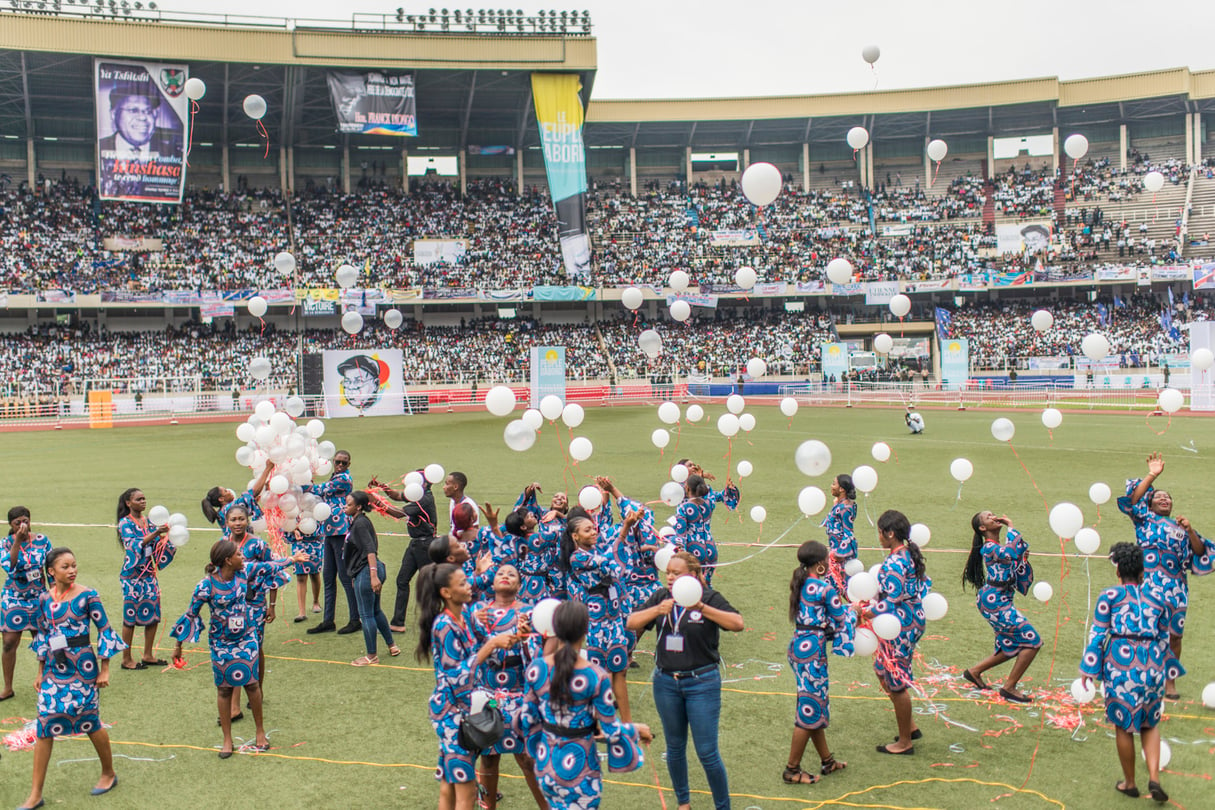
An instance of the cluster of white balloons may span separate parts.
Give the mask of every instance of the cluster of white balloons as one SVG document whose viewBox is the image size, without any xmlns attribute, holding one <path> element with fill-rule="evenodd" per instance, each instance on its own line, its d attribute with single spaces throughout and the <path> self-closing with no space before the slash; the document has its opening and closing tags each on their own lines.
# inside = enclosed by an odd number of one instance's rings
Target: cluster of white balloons
<svg viewBox="0 0 1215 810">
<path fill-rule="evenodd" d="M 255 531 L 271 530 L 286 533 L 299 529 L 304 535 L 312 534 L 332 514 L 329 505 L 321 499 L 302 490 L 302 486 L 311 483 L 314 476 L 328 476 L 332 471 L 332 459 L 336 451 L 334 444 L 328 440 L 320 441 L 325 431 L 325 424 L 316 418 L 299 425 L 295 420 L 303 415 L 306 406 L 301 398 L 293 396 L 286 399 L 282 411 L 270 400 L 259 402 L 248 420 L 237 427 L 236 438 L 245 443 L 236 450 L 235 456 L 238 463 L 251 469 L 254 481 L 261 476 L 268 465 L 274 469 L 258 502 L 265 515 L 275 518 L 267 527 L 257 527 Z"/>
<path fill-rule="evenodd" d="M 148 512 L 147 519 L 153 524 L 159 527 L 167 524 L 169 528 L 167 535 L 168 542 L 175 548 L 179 548 L 187 544 L 189 540 L 189 532 L 187 526 L 187 517 L 182 513 L 172 513 L 163 505 L 152 506 Z"/>
<path fill-rule="evenodd" d="M 729 438 L 736 436 L 740 431 L 749 432 L 756 428 L 757 421 L 754 415 L 745 412 L 746 402 L 744 397 L 737 394 L 728 396 L 726 402 L 727 412 L 719 417 L 717 423 L 717 429 L 722 436 Z M 766 363 L 763 369 L 766 373 Z"/>
</svg>

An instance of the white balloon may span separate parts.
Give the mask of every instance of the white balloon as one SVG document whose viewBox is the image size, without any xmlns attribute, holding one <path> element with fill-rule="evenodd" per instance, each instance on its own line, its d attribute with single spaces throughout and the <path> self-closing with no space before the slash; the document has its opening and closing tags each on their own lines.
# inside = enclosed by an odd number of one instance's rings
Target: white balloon
<svg viewBox="0 0 1215 810">
<path fill-rule="evenodd" d="M 177 526 L 186 527 L 188 523 L 187 517 L 182 513 L 173 513 L 168 516 L 167 522 L 169 526 Z"/>
<path fill-rule="evenodd" d="M 206 90 L 205 82 L 202 79 L 195 77 L 188 79 L 185 85 L 185 93 L 188 98 L 196 101 L 201 99 L 205 96 Z"/>
<path fill-rule="evenodd" d="M 869 142 L 869 133 L 863 126 L 854 126 L 848 132 L 846 136 L 846 140 L 848 144 L 852 149 L 857 150 L 863 149 Z"/>
<path fill-rule="evenodd" d="M 542 416 L 550 421 L 554 421 L 561 416 L 564 408 L 564 404 L 561 398 L 555 395 L 550 394 L 542 398 L 539 405 L 539 409 Z"/>
<path fill-rule="evenodd" d="M 680 413 L 679 406 L 672 402 L 666 401 L 661 404 L 656 411 L 660 421 L 666 424 L 675 424 L 679 421 Z"/>
<path fill-rule="evenodd" d="M 269 400 L 263 400 L 255 406 L 254 411 L 255 415 L 260 418 L 263 422 L 268 422 L 275 412 L 275 406 L 273 402 Z"/>
<path fill-rule="evenodd" d="M 298 519 L 297 527 L 301 533 L 306 536 L 315 534 L 319 526 L 318 522 L 313 517 L 308 516 Z"/>
<path fill-rule="evenodd" d="M 1084 156 L 1088 151 L 1089 145 L 1088 139 L 1083 135 L 1077 133 L 1068 136 L 1064 142 L 1064 150 L 1067 155 L 1074 160 L 1078 160 Z"/>
<path fill-rule="evenodd" d="M 826 504 L 826 496 L 822 490 L 814 486 L 807 486 L 800 491 L 798 498 L 798 508 L 805 515 L 809 517 L 816 515 L 822 511 Z"/>
<path fill-rule="evenodd" d="M 414 481 L 405 484 L 402 493 L 408 502 L 416 502 L 422 499 L 425 494 L 425 488 L 421 483 Z"/>
<path fill-rule="evenodd" d="M 749 360 L 746 365 L 747 374 L 753 379 L 757 379 L 763 377 L 767 372 L 767 364 L 763 359 L 756 357 Z"/>
<path fill-rule="evenodd" d="M 179 525 L 175 525 L 170 528 L 168 534 L 168 542 L 175 548 L 179 548 L 188 543 L 189 537 L 189 531 L 185 526 Z"/>
<path fill-rule="evenodd" d="M 928 544 L 931 539 L 931 530 L 925 524 L 919 523 L 913 523 L 910 528 L 910 540 L 918 546 L 922 547 Z"/>
<path fill-rule="evenodd" d="M 270 419 L 269 424 L 276 434 L 280 436 L 285 436 L 293 430 L 294 424 L 289 415 L 284 412 L 276 412 Z"/>
<path fill-rule="evenodd" d="M 258 447 L 264 450 L 270 447 L 274 444 L 276 437 L 274 430 L 268 425 L 262 425 L 255 429 L 255 435 L 254 440 Z"/>
<path fill-rule="evenodd" d="M 682 484 L 687 481 L 690 474 L 690 471 L 686 465 L 677 463 L 670 468 L 670 477 L 672 481 Z"/>
<path fill-rule="evenodd" d="M 385 312 L 383 316 L 383 321 L 388 328 L 394 330 L 398 329 L 403 324 L 403 315 L 399 310 L 391 309 Z"/>
<path fill-rule="evenodd" d="M 1061 502 L 1053 507 L 1049 514 L 1049 524 L 1053 532 L 1058 536 L 1065 539 L 1072 539 L 1084 524 L 1084 517 L 1080 508 L 1070 502 Z"/>
<path fill-rule="evenodd" d="M 651 435 L 651 440 L 655 447 L 662 449 L 666 447 L 670 441 L 670 434 L 667 430 L 659 428 L 654 430 Z"/>
<path fill-rule="evenodd" d="M 991 432 L 994 438 L 1003 442 L 1010 442 L 1015 433 L 1015 425 L 1009 418 L 1002 417 L 994 420 L 991 426 Z"/>
<path fill-rule="evenodd" d="M 865 493 L 870 493 L 876 488 L 878 481 L 878 475 L 876 471 L 873 467 L 866 465 L 861 465 L 854 469 L 852 473 L 853 484 L 858 491 Z"/>
<path fill-rule="evenodd" d="M 826 444 L 818 440 L 806 440 L 796 449 L 794 458 L 796 466 L 803 474 L 813 477 L 824 474 L 830 466 L 832 457 L 831 452 Z"/>
<path fill-rule="evenodd" d="M 887 462 L 891 456 L 891 449 L 888 444 L 881 442 L 876 442 L 871 449 L 871 453 L 874 459 L 879 462 Z"/>
<path fill-rule="evenodd" d="M 739 415 L 739 424 L 741 429 L 745 432 L 751 432 L 756 426 L 756 418 L 753 414 L 747 413 L 743 413 Z"/>
<path fill-rule="evenodd" d="M 964 458 L 958 458 L 953 461 L 950 466 L 950 472 L 952 477 L 960 483 L 964 482 L 972 476 L 973 472 L 973 466 L 971 462 Z"/>
<path fill-rule="evenodd" d="M 321 420 L 317 419 L 311 419 L 306 423 L 305 428 L 308 436 L 314 439 L 318 439 L 324 434 L 325 426 Z"/>
<path fill-rule="evenodd" d="M 267 105 L 265 100 L 262 96 L 255 94 L 249 94 L 243 101 L 243 110 L 248 117 L 255 120 L 259 120 L 263 118 L 267 111 Z"/>
<path fill-rule="evenodd" d="M 504 430 L 504 440 L 507 446 L 514 451 L 521 452 L 528 450 L 535 444 L 537 437 L 536 431 L 528 426 L 520 419 L 516 419 L 509 422 Z"/>
<path fill-rule="evenodd" d="M 516 405 L 516 396 L 512 389 L 506 386 L 499 385 L 491 388 L 487 393 L 485 399 L 485 407 L 492 415 L 501 417 L 512 413 Z"/>
<path fill-rule="evenodd" d="M 583 423 L 585 416 L 585 412 L 582 406 L 576 403 L 570 403 L 565 405 L 562 411 L 562 420 L 567 427 L 574 428 L 579 426 Z"/>
<path fill-rule="evenodd" d="M 668 281 L 668 286 L 673 290 L 677 292 L 685 291 L 689 287 L 690 279 L 688 273 L 682 270 L 675 270 L 670 275 Z"/>
<path fill-rule="evenodd" d="M 862 57 L 865 62 L 871 65 L 875 64 L 880 57 L 880 47 L 874 44 L 863 46 L 862 53 Z"/>
<path fill-rule="evenodd" d="M 686 411 L 686 418 L 689 423 L 696 423 L 700 421 L 704 418 L 704 410 L 700 405 L 694 404 L 688 407 Z"/>
<path fill-rule="evenodd" d="M 727 413 L 720 416 L 717 423 L 717 428 L 720 434 L 728 438 L 735 436 L 739 431 L 741 426 L 738 417 L 732 413 Z"/>
<path fill-rule="evenodd" d="M 254 450 L 248 446 L 241 446 L 236 451 L 235 456 L 236 462 L 242 466 L 250 466 L 254 456 Z"/>
<path fill-rule="evenodd" d="M 1163 388 L 1158 397 L 1158 405 L 1161 410 L 1169 414 L 1174 413 L 1181 409 L 1184 405 L 1185 399 L 1183 394 L 1179 390 L 1172 388 Z"/>
<path fill-rule="evenodd" d="M 1202 691 L 1201 696 L 1203 705 L 1208 708 L 1215 708 L 1215 681 L 1205 686 Z"/>
<path fill-rule="evenodd" d="M 289 396 L 285 403 L 284 408 L 290 417 L 297 418 L 303 415 L 306 407 L 304 400 L 298 396 Z"/>
<path fill-rule="evenodd" d="M 333 470 L 333 465 L 331 459 L 322 459 L 317 463 L 315 471 L 316 475 L 321 476 L 328 476 Z"/>
<path fill-rule="evenodd" d="M 1110 487 L 1106 484 L 1102 482 L 1096 482 L 1090 486 L 1089 491 L 1090 500 L 1095 504 L 1100 505 L 1107 503 L 1110 499 L 1112 494 Z"/>
<path fill-rule="evenodd" d="M 1049 330 L 1053 325 L 1054 319 L 1052 313 L 1043 309 L 1035 311 L 1031 317 L 1031 325 L 1036 331 L 1043 332 Z"/>
<path fill-rule="evenodd" d="M 879 640 L 874 632 L 868 628 L 858 628 L 855 632 L 853 645 L 854 655 L 861 656 L 866 656 L 873 655 L 877 650 L 879 646 Z"/>
<path fill-rule="evenodd" d="M 1042 411 L 1041 419 L 1044 426 L 1051 430 L 1060 427 L 1062 420 L 1062 413 L 1058 409 L 1052 408 L 1047 408 Z"/>
<path fill-rule="evenodd" d="M 326 502 L 322 501 L 313 506 L 312 515 L 317 522 L 322 524 L 328 520 L 332 515 L 332 507 Z"/>
<path fill-rule="evenodd" d="M 889 334 L 883 333 L 878 333 L 873 340 L 873 347 L 875 352 L 885 355 L 889 353 L 893 347 L 893 339 Z"/>
<path fill-rule="evenodd" d="M 599 508 L 603 505 L 603 492 L 597 487 L 588 485 L 581 489 L 578 496 L 578 502 L 581 507 L 589 512 L 593 511 Z"/>
<path fill-rule="evenodd" d="M 359 272 L 357 268 L 349 264 L 341 264 L 335 273 L 335 278 L 340 288 L 347 289 L 352 287 L 357 283 Z"/>
<path fill-rule="evenodd" d="M 576 461 L 580 462 L 589 459 L 593 451 L 593 446 L 591 441 L 584 437 L 576 437 L 570 442 L 569 449 L 570 456 Z"/>
<path fill-rule="evenodd" d="M 445 479 L 446 475 L 444 468 L 440 465 L 436 463 L 432 463 L 425 466 L 423 473 L 425 480 L 432 484 L 437 484 L 441 482 Z"/>
<path fill-rule="evenodd" d="M 1032 588 L 1032 593 L 1035 598 L 1044 603 L 1048 602 L 1053 596 L 1053 587 L 1049 582 L 1043 581 L 1037 581 Z"/>
<path fill-rule="evenodd" d="M 638 346 L 648 357 L 653 358 L 658 357 L 662 350 L 662 339 L 658 332 L 652 329 L 646 329 L 638 336 Z"/>
<path fill-rule="evenodd" d="M 539 601 L 533 609 L 531 619 L 532 627 L 544 637 L 550 637 L 553 633 L 553 618 L 555 611 L 561 604 L 560 600 L 547 598 Z"/>
<path fill-rule="evenodd" d="M 677 578 L 671 587 L 671 594 L 678 605 L 685 607 L 691 607 L 700 602 L 703 595 L 703 587 L 698 579 L 689 575 L 684 575 Z"/>
<path fill-rule="evenodd" d="M 872 623 L 872 628 L 875 634 L 881 639 L 890 641 L 897 638 L 901 631 L 902 627 L 898 617 L 893 614 L 886 613 L 874 616 Z"/>
<path fill-rule="evenodd" d="M 1077 551 L 1083 554 L 1090 555 L 1096 553 L 1100 546 L 1100 535 L 1096 530 L 1090 527 L 1083 527 L 1075 535 L 1074 541 Z"/>
<path fill-rule="evenodd" d="M 170 516 L 169 510 L 164 505 L 156 505 L 148 511 L 147 519 L 153 524 L 159 526 L 167 524 Z"/>
<path fill-rule="evenodd" d="M 672 302 L 669 309 L 672 319 L 679 322 L 685 322 L 690 318 L 691 312 L 691 305 L 685 300 L 680 299 Z"/>
<path fill-rule="evenodd" d="M 844 567 L 844 572 L 847 577 L 851 577 L 858 573 L 864 572 L 865 568 L 863 562 L 856 558 L 853 558 L 846 563 Z"/>
<path fill-rule="evenodd" d="M 621 302 L 629 310 L 634 311 L 640 308 L 644 300 L 643 292 L 638 287 L 628 287 L 621 292 Z"/>
<path fill-rule="evenodd" d="M 842 258 L 835 258 L 829 262 L 826 268 L 826 274 L 828 278 L 832 283 L 840 285 L 849 283 L 853 279 L 854 268 L 849 260 Z"/>
<path fill-rule="evenodd" d="M 798 411 L 799 405 L 796 399 L 792 397 L 783 397 L 780 402 L 780 409 L 783 415 L 789 417 L 793 417 Z"/>
<path fill-rule="evenodd" d="M 1158 767 L 1162 770 L 1166 768 L 1171 761 L 1172 752 L 1169 743 L 1162 736 L 1160 740 L 1159 760 Z M 1146 754 L 1140 750 L 1141 758 L 1146 761 Z"/>
<path fill-rule="evenodd" d="M 272 366 L 270 360 L 263 356 L 259 356 L 251 359 L 248 366 L 248 373 L 251 378 L 259 381 L 267 379 L 270 375 L 272 371 Z"/>
<path fill-rule="evenodd" d="M 273 261 L 275 268 L 281 275 L 288 276 L 292 274 L 296 268 L 296 261 L 294 257 L 290 252 L 282 251 L 275 255 Z"/>
<path fill-rule="evenodd" d="M 736 415 L 740 414 L 745 410 L 746 404 L 745 398 L 737 394 L 733 394 L 727 397 L 726 404 L 727 410 L 731 413 Z"/>
<path fill-rule="evenodd" d="M 1079 704 L 1085 704 L 1090 702 L 1096 697 L 1096 689 L 1094 685 L 1085 686 L 1085 682 L 1083 678 L 1076 678 L 1070 686 L 1070 693 L 1074 701 Z"/>
<path fill-rule="evenodd" d="M 537 430 L 541 428 L 543 424 L 544 418 L 541 412 L 538 409 L 532 408 L 525 410 L 521 418 L 524 425 L 533 430 Z"/>
<path fill-rule="evenodd" d="M 922 600 L 922 607 L 925 614 L 925 618 L 929 621 L 935 621 L 939 620 L 945 616 L 948 610 L 948 603 L 946 598 L 941 594 L 937 592 L 929 592 Z"/>
<path fill-rule="evenodd" d="M 247 308 L 249 313 L 254 317 L 260 318 L 264 316 L 268 309 L 268 304 L 266 299 L 261 296 L 254 296 L 247 300 Z"/>
<path fill-rule="evenodd" d="M 341 326 L 344 331 L 352 335 L 359 333 L 362 329 L 364 324 L 364 320 L 361 314 L 354 310 L 350 310 L 343 314 L 341 320 Z"/>
<path fill-rule="evenodd" d="M 239 441 L 247 443 L 253 441 L 255 433 L 255 429 L 253 425 L 248 422 L 243 422 L 236 428 L 236 436 Z"/>
<path fill-rule="evenodd" d="M 269 491 L 277 495 L 280 495 L 286 492 L 290 487 L 290 483 L 287 477 L 281 474 L 275 474 L 270 478 L 269 485 Z"/>
<path fill-rule="evenodd" d="M 1210 349 L 1204 348 L 1200 348 L 1192 351 L 1190 360 L 1192 368 L 1201 371 L 1209 369 L 1215 364 L 1215 354 Z"/>
<path fill-rule="evenodd" d="M 655 568 L 659 571 L 665 573 L 668 565 L 671 559 L 678 550 L 677 546 L 670 544 L 664 545 L 655 552 L 654 560 Z M 674 530 L 669 527 L 663 527 L 668 533 L 673 534 Z"/>
<path fill-rule="evenodd" d="M 1165 177 L 1158 171 L 1151 171 L 1143 176 L 1143 183 L 1146 190 L 1153 193 L 1160 191 L 1164 187 Z"/>
<path fill-rule="evenodd" d="M 684 500 L 686 492 L 682 484 L 672 481 L 665 482 L 660 490 L 660 497 L 663 502 L 672 507 L 676 507 Z"/>
<path fill-rule="evenodd" d="M 937 162 L 944 160 L 948 151 L 948 147 L 945 141 L 940 139 L 932 139 L 927 146 L 927 154 L 930 160 Z"/>
<path fill-rule="evenodd" d="M 897 317 L 901 318 L 907 315 L 910 311 L 911 305 L 911 301 L 909 297 L 903 294 L 897 294 L 891 298 L 888 305 L 891 313 Z"/>
<path fill-rule="evenodd" d="M 739 479 L 749 477 L 753 472 L 753 466 L 751 462 L 746 460 L 738 461 L 736 468 Z"/>
<path fill-rule="evenodd" d="M 755 505 L 750 511 L 750 516 L 752 521 L 762 524 L 766 519 L 767 513 L 765 508 L 761 505 Z"/>
<path fill-rule="evenodd" d="M 783 177 L 779 169 L 770 163 L 753 163 L 745 169 L 741 178 L 742 190 L 748 201 L 757 206 L 764 206 L 773 202 L 780 195 Z"/>
<path fill-rule="evenodd" d="M 752 268 L 743 266 L 739 268 L 735 273 L 734 279 L 737 286 L 744 290 L 752 290 L 757 282 L 757 276 L 756 271 Z"/>
<path fill-rule="evenodd" d="M 1110 342 L 1105 336 L 1098 333 L 1091 333 L 1082 338 L 1081 348 L 1085 356 L 1094 361 L 1101 361 L 1109 354 L 1110 348 Z"/>
</svg>

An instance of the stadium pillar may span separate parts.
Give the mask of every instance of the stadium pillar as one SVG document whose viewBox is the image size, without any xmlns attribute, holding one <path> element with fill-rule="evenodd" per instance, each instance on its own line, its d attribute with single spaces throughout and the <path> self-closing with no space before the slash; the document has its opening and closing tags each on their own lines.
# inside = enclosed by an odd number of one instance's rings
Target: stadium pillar
<svg viewBox="0 0 1215 810">
<path fill-rule="evenodd" d="M 292 150 L 285 146 L 280 146 L 279 164 L 280 172 L 280 187 L 285 197 L 289 195 L 294 186 L 293 175 L 293 168 L 291 165 L 293 158 Z"/>
<path fill-rule="evenodd" d="M 1193 123 L 1192 127 L 1194 144 L 1193 151 L 1193 165 L 1201 164 L 1203 159 L 1202 154 L 1202 114 L 1198 112 L 1192 113 L 1193 119 Z"/>
<path fill-rule="evenodd" d="M 408 153 L 408 149 L 401 149 L 401 180 L 402 190 L 405 194 L 409 193 Z"/>
<path fill-rule="evenodd" d="M 521 198 L 524 193 L 524 149 L 521 147 L 516 150 L 516 180 L 517 196 Z"/>
<path fill-rule="evenodd" d="M 343 136 L 343 142 L 341 164 L 341 178 L 343 194 L 351 194 L 350 169 L 350 153 L 349 140 L 348 136 Z"/>
<path fill-rule="evenodd" d="M 1058 173 L 1059 168 L 1059 150 L 1060 146 L 1059 141 L 1059 131 L 1057 126 L 1052 128 L 1052 140 L 1053 144 L 1052 151 L 1052 172 Z"/>
<path fill-rule="evenodd" d="M 995 175 L 994 166 L 994 136 L 989 135 L 987 138 L 987 162 L 985 175 L 988 180 L 993 179 Z"/>
<path fill-rule="evenodd" d="M 229 148 L 226 142 L 224 143 L 221 152 L 221 181 L 226 192 L 230 192 L 232 187 L 230 177 L 230 165 Z"/>
<path fill-rule="evenodd" d="M 692 177 L 693 173 L 692 168 L 692 150 L 690 146 L 685 147 L 685 188 L 690 188 L 692 181 Z"/>
<path fill-rule="evenodd" d="M 36 183 L 36 160 L 35 145 L 33 137 L 27 137 L 27 178 L 30 188 L 34 188 Z"/>
<path fill-rule="evenodd" d="M 743 158 L 742 169 L 745 171 L 746 168 L 750 166 L 751 162 L 750 156 L 750 152 L 749 148 L 744 148 L 743 153 Z"/>
<path fill-rule="evenodd" d="M 1120 162 L 1119 167 L 1121 171 L 1125 172 L 1126 168 L 1128 147 L 1128 126 L 1124 123 L 1119 126 L 1120 136 Z"/>
<path fill-rule="evenodd" d="M 931 160 L 928 155 L 927 150 L 928 143 L 930 142 L 930 138 L 927 134 L 924 139 L 923 162 L 924 160 L 924 188 L 930 187 L 932 180 Z"/>
<path fill-rule="evenodd" d="M 1197 162 L 1192 157 L 1194 144 L 1193 133 L 1193 129 L 1190 123 L 1191 121 L 1190 114 L 1187 113 L 1185 117 L 1185 148 L 1186 162 L 1192 164 Z"/>
<path fill-rule="evenodd" d="M 457 158 L 459 166 L 460 192 L 462 197 L 466 194 L 467 178 L 467 149 L 461 149 L 458 153 Z"/>
<path fill-rule="evenodd" d="M 803 191 L 808 194 L 810 191 L 811 171 L 810 164 L 810 150 L 808 141 L 802 144 L 802 159 L 803 181 Z"/>
<path fill-rule="evenodd" d="M 628 153 L 630 185 L 630 192 L 634 199 L 637 195 L 637 177 L 636 148 L 631 146 Z"/>
</svg>

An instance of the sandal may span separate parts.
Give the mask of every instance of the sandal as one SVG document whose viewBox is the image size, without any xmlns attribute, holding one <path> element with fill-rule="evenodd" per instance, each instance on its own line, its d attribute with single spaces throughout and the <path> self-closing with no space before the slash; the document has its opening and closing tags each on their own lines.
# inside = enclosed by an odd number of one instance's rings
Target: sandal
<svg viewBox="0 0 1215 810">
<path fill-rule="evenodd" d="M 1124 780 L 1120 780 L 1115 783 L 1115 790 L 1123 794 L 1132 798 L 1139 798 L 1141 794 L 1138 788 L 1134 786 L 1127 788 Z"/>
<path fill-rule="evenodd" d="M 401 650 L 399 646 L 394 645 L 389 648 L 389 653 L 391 657 L 396 657 L 401 655 Z"/>
<path fill-rule="evenodd" d="M 1152 799 L 1159 803 L 1164 803 L 1169 801 L 1169 796 L 1163 789 L 1160 783 L 1155 781 L 1149 781 L 1148 786 L 1149 793 Z"/>
<path fill-rule="evenodd" d="M 803 784 L 808 785 L 813 784 L 819 781 L 819 776 L 805 771 L 798 766 L 786 766 L 782 775 L 782 779 L 785 784 Z"/>
<path fill-rule="evenodd" d="M 821 772 L 824 776 L 846 768 L 847 763 L 836 760 L 832 752 L 827 758 L 821 760 Z"/>
<path fill-rule="evenodd" d="M 351 662 L 354 667 L 365 667 L 379 664 L 378 656 L 365 655 Z"/>
</svg>

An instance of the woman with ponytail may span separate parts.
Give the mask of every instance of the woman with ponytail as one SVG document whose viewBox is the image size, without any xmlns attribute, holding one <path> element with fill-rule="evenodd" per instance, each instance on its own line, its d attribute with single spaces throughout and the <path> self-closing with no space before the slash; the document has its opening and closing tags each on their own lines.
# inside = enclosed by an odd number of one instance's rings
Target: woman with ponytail
<svg viewBox="0 0 1215 810">
<path fill-rule="evenodd" d="M 858 548 L 854 534 L 854 522 L 857 514 L 856 493 L 850 474 L 839 474 L 832 480 L 831 491 L 834 501 L 831 509 L 822 524 L 826 531 L 830 546 L 828 568 L 828 573 L 839 592 L 843 593 L 846 588 L 846 578 L 845 568 L 848 562 L 858 558 Z"/>
<path fill-rule="evenodd" d="M 728 478 L 724 490 L 717 492 L 713 491 L 702 475 L 694 472 L 684 482 L 686 498 L 676 509 L 675 538 L 676 544 L 694 554 L 702 566 L 706 583 L 711 584 L 712 578 L 718 555 L 717 547 L 711 531 L 711 521 L 716 505 L 723 502 L 729 509 L 736 509 L 740 499 L 740 491 Z"/>
<path fill-rule="evenodd" d="M 218 758 L 226 759 L 232 756 L 233 746 L 231 709 L 234 690 L 242 687 L 246 690 L 256 726 L 256 736 L 252 751 L 268 751 L 270 745 L 263 726 L 262 699 L 258 673 L 260 638 L 251 616 L 250 601 L 269 588 L 282 586 L 290 580 L 289 565 L 309 559 L 303 551 L 293 557 L 269 562 L 246 562 L 237 544 L 230 540 L 219 540 L 210 549 L 210 562 L 205 568 L 206 575 L 196 586 L 187 610 L 174 626 L 171 635 L 177 642 L 173 655 L 174 661 L 182 661 L 183 641 L 198 641 L 203 627 L 200 614 L 203 604 L 208 605 L 210 612 L 208 635 L 214 681 L 217 688 L 219 723 L 224 735 Z"/>
<path fill-rule="evenodd" d="M 825 731 L 829 723 L 827 641 L 831 641 L 834 654 L 852 656 L 856 618 L 828 577 L 828 548 L 818 541 L 806 541 L 797 551 L 798 564 L 791 579 L 789 617 L 796 629 L 788 650 L 788 659 L 797 679 L 797 708 L 789 758 L 781 779 L 787 784 L 812 784 L 818 781 L 819 775 L 802 770 L 801 763 L 807 743 L 812 740 L 820 757 L 820 774 L 826 775 L 845 768 L 847 763 L 836 759 L 826 741 Z"/>
<path fill-rule="evenodd" d="M 649 742 L 652 738 L 649 726 L 618 721 L 610 676 L 597 665 L 581 658 L 580 652 L 587 637 L 590 615 L 586 605 L 576 601 L 562 602 L 553 614 L 553 632 L 557 642 L 555 650 L 534 661 L 526 672 L 527 686 L 524 701 L 524 729 L 541 788 L 551 810 L 593 810 L 599 806 L 602 789 L 601 773 L 595 739 L 599 736 L 607 742 L 609 771 L 626 772 L 640 767 L 642 759 L 637 742 Z"/>
<path fill-rule="evenodd" d="M 151 666 L 166 666 L 168 662 L 155 658 L 154 643 L 157 629 L 161 619 L 161 595 L 156 572 L 171 563 L 177 549 L 167 542 L 168 525 L 157 527 L 143 516 L 147 507 L 145 494 L 137 488 L 130 488 L 122 493 L 118 500 L 116 517 L 118 539 L 125 552 L 119 576 L 123 594 L 122 635 L 125 646 L 121 666 L 125 670 L 141 670 Z M 134 661 L 131 647 L 136 626 L 144 627 L 144 647 L 140 662 Z"/>
<path fill-rule="evenodd" d="M 889 509 L 879 517 L 877 525 L 881 546 L 889 552 L 878 573 L 879 593 L 868 609 L 862 610 L 861 619 L 870 620 L 877 614 L 891 614 L 900 621 L 900 634 L 891 640 L 880 640 L 878 650 L 874 657 L 874 669 L 881 685 L 894 706 L 899 736 L 891 743 L 877 746 L 878 753 L 906 755 L 914 754 L 913 740 L 923 736 L 913 722 L 911 700 L 907 690 L 914 681 L 911 665 L 916 645 L 924 632 L 926 622 L 921 600 L 931 587 L 921 550 L 910 538 L 910 521 L 903 513 Z"/>
<path fill-rule="evenodd" d="M 262 513 L 257 502 L 274 470 L 274 465 L 267 463 L 249 490 L 239 495 L 233 490 L 220 486 L 213 486 L 206 494 L 201 503 L 201 508 L 205 518 L 211 523 L 219 526 L 223 537 L 227 538 L 229 533 L 226 518 L 228 509 L 235 504 L 240 504 L 248 511 L 251 521 L 262 518 Z"/>
<path fill-rule="evenodd" d="M 992 655 L 963 672 L 963 677 L 981 691 L 992 688 L 982 679 L 982 673 L 1011 659 L 1017 659 L 999 692 L 1006 700 L 1026 704 L 1032 699 L 1017 690 L 1017 684 L 1035 658 L 1043 642 L 1025 615 L 1013 606 L 1019 568 L 1024 567 L 1028 551 L 1028 544 L 1006 516 L 996 517 L 991 511 L 982 511 L 972 517 L 973 541 L 962 579 L 963 589 L 968 584 L 978 589 L 977 608 L 992 627 L 995 634 L 995 648 Z M 1000 535 L 1006 526 L 1008 530 L 1006 541 L 1001 541 Z"/>
<path fill-rule="evenodd" d="M 429 717 L 439 739 L 438 767 L 436 776 L 440 781 L 439 809 L 444 810 L 473 810 L 477 795 L 475 759 L 480 752 L 467 750 L 459 744 L 461 719 L 472 712 L 471 699 L 477 672 L 495 650 L 510 648 L 519 640 L 515 633 L 503 632 L 491 637 L 472 613 L 463 610 L 472 600 L 472 590 L 464 572 L 457 564 L 429 564 L 420 571 L 417 589 L 419 639 L 415 652 L 417 661 L 433 661 L 436 684 L 429 702 Z"/>
</svg>

